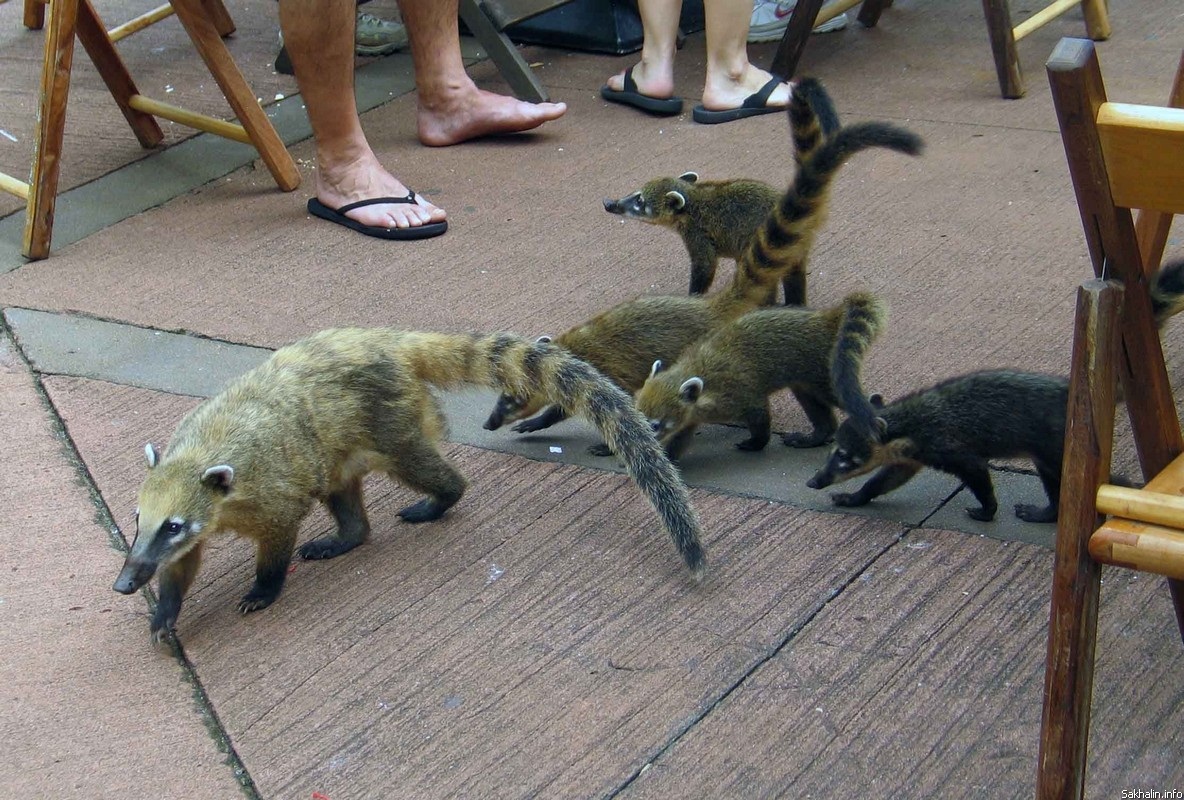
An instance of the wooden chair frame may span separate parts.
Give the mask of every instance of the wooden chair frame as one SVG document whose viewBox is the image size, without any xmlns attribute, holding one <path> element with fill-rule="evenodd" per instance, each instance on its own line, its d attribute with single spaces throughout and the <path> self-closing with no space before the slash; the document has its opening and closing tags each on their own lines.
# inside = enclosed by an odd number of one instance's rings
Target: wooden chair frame
<svg viewBox="0 0 1184 800">
<path fill-rule="evenodd" d="M 182 109 L 144 96 L 139 91 L 90 0 L 52 0 L 45 35 L 40 104 L 31 177 L 28 182 L 0 173 L 0 189 L 26 200 L 26 222 L 21 252 L 30 259 L 46 258 L 50 250 L 75 37 L 81 42 L 141 145 L 147 149 L 161 143 L 165 137 L 155 117 L 162 118 L 254 146 L 280 188 L 290 192 L 300 184 L 300 176 L 294 162 L 221 39 L 223 31 L 233 31 L 233 24 L 220 0 L 172 0 L 171 6 L 241 124 L 228 122 Z M 157 9 L 115 30 L 117 36 L 126 35 L 168 15 Z M 25 1 L 25 24 L 36 29 L 43 21 Z"/>
<path fill-rule="evenodd" d="M 1023 97 L 1025 90 L 1016 44 L 1020 40 L 1070 9 L 1080 5 L 1084 11 L 1087 33 L 1092 40 L 1108 39 L 1111 32 L 1105 0 L 1052 0 L 1019 25 L 1012 25 L 1008 0 L 982 0 L 990 40 L 1002 97 L 1010 99 Z M 892 5 L 892 0 L 840 0 L 822 11 L 824 0 L 800 0 L 796 6 L 770 66 L 770 72 L 786 79 L 792 78 L 813 28 L 862 3 L 857 20 L 865 27 L 875 27 L 884 9 Z"/>
<path fill-rule="evenodd" d="M 1062 485 L 1059 508 L 1038 772 L 1037 796 L 1042 800 L 1082 798 L 1084 789 L 1101 567 L 1103 563 L 1167 575 L 1182 637 L 1184 623 L 1184 501 L 1184 444 L 1152 308 L 1147 276 L 1161 261 L 1173 213 L 1184 213 L 1184 110 L 1107 103 L 1098 58 L 1089 39 L 1063 39 L 1046 65 L 1095 279 L 1080 289 L 1074 333 Z M 1136 501 L 1109 486 L 1117 378 L 1121 381 L 1141 468 L 1149 483 Z M 1169 105 L 1184 106 L 1184 59 L 1182 55 Z M 1168 510 L 1146 514 L 1139 506 L 1166 495 Z M 1131 518 L 1103 522 L 1102 511 Z M 1131 209 L 1141 209 L 1136 223 Z"/>
</svg>

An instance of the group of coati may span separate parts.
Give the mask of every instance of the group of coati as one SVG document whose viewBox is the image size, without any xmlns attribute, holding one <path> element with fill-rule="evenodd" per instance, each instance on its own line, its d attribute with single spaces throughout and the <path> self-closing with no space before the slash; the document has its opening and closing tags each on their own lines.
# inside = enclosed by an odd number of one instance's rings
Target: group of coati
<svg viewBox="0 0 1184 800">
<path fill-rule="evenodd" d="M 782 435 L 786 446 L 813 447 L 836 441 L 827 463 L 808 483 L 817 489 L 879 468 L 879 472 L 855 493 L 833 495 L 838 505 L 860 505 L 901 485 L 925 465 L 947 471 L 963 479 L 983 507 L 968 512 L 977 519 L 990 520 L 997 511 L 986 459 L 1025 454 L 1033 459 L 1050 501 L 1048 508 L 1017 506 L 1017 515 L 1033 521 L 1055 520 L 1067 387 L 1064 378 L 1002 371 L 967 374 L 888 404 L 863 392 L 859 374 L 864 354 L 885 326 L 885 305 L 872 294 L 857 291 L 829 309 L 806 308 L 806 263 L 815 235 L 826 219 L 832 179 L 851 155 L 876 146 L 916 156 L 923 141 L 910 131 L 880 121 L 842 125 L 823 86 L 809 78 L 796 82 L 788 111 L 797 169 L 788 188 L 780 191 L 758 181 L 699 181 L 694 173 L 655 180 L 618 201 L 605 201 L 605 210 L 677 230 L 692 262 L 689 296 L 646 296 L 622 303 L 556 336 L 529 341 L 512 333 L 456 334 L 374 329 L 328 329 L 282 349 L 183 418 L 164 453 L 145 447 L 148 470 L 136 507 L 136 535 L 113 589 L 130 595 L 159 574 L 158 599 L 149 629 L 155 642 L 171 631 L 201 562 L 205 537 L 231 530 L 256 542 L 256 580 L 237 606 L 243 614 L 267 607 L 280 595 L 302 521 L 316 501 L 325 505 L 336 523 L 336 533 L 306 543 L 297 551 L 305 559 L 330 559 L 363 544 L 371 531 L 362 498 L 362 479 L 377 470 L 426 496 L 398 513 L 405 522 L 437 520 L 464 495 L 466 481 L 439 451 L 445 423 L 432 389 L 472 384 L 501 392 L 484 427 L 537 432 L 574 414 L 589 418 L 605 441 L 595 451 L 616 454 L 654 507 L 687 567 L 697 576 L 705 565 L 698 519 L 673 461 L 684 452 L 697 428 L 706 423 L 742 423 L 749 434 L 737 447 L 759 451 L 771 439 L 770 395 L 788 388 L 801 404 L 813 430 Z M 1161 321 L 1179 310 L 1184 294 L 1183 262 L 1159 274 L 1154 302 Z M 736 274 L 724 289 L 708 295 L 719 257 L 736 259 Z M 781 287 L 786 305 L 775 305 Z"/>
</svg>

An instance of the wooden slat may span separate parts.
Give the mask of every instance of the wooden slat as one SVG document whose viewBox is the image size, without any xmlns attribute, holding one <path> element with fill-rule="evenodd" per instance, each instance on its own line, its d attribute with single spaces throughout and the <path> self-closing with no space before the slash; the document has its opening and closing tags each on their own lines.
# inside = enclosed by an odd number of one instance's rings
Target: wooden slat
<svg viewBox="0 0 1184 800">
<path fill-rule="evenodd" d="M 1184 213 L 1184 109 L 1105 102 L 1098 111 L 1097 124 L 1115 203 L 1128 208 L 1151 209 L 1173 213 Z"/>
<path fill-rule="evenodd" d="M 1171 227 L 1172 215 L 1165 212 L 1144 209 L 1140 211 L 1136 219 L 1136 234 L 1145 272 L 1150 272 L 1160 265 Z M 1184 52 L 1182 52 L 1167 105 L 1176 108 L 1184 108 Z"/>
<path fill-rule="evenodd" d="M 1184 581 L 1184 532 L 1178 529 L 1126 519 L 1114 518 L 1102 525 L 1092 536 L 1089 543 L 1089 554 L 1100 563 L 1148 572 Z"/>
<path fill-rule="evenodd" d="M 1013 28 L 1013 36 L 1015 41 L 1019 41 L 1030 33 L 1036 30 L 1072 8 L 1081 4 L 1081 0 L 1055 0 Z"/>
<path fill-rule="evenodd" d="M 14 195 L 24 200 L 28 200 L 29 190 L 29 184 L 5 173 L 0 173 L 0 191 Z"/>
<path fill-rule="evenodd" d="M 152 10 L 130 20 L 109 30 L 108 37 L 112 42 L 116 42 L 130 35 L 170 16 L 174 13 L 172 6 L 166 3 Z"/>
<path fill-rule="evenodd" d="M 1100 513 L 1134 521 L 1180 528 L 1184 528 L 1184 497 L 1151 491 L 1146 489 L 1137 489 L 1108 485 L 1102 485 L 1098 490 L 1096 505 Z"/>
<path fill-rule="evenodd" d="M 129 100 L 131 108 L 193 128 L 246 144 L 251 144 L 251 140 L 243 126 L 149 98 L 142 95 L 133 95 Z"/>
</svg>

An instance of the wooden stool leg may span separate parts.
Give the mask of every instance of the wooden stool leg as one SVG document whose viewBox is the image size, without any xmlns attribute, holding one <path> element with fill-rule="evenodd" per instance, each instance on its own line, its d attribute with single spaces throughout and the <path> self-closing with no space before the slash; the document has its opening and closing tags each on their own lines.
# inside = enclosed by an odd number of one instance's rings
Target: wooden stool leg
<svg viewBox="0 0 1184 800">
<path fill-rule="evenodd" d="M 890 0 L 865 0 L 862 4 L 857 18 L 860 24 L 868 28 L 874 27 L 877 24 L 883 10 L 891 4 Z"/>
<path fill-rule="evenodd" d="M 76 0 L 78 7 L 77 35 L 142 147 L 151 148 L 164 141 L 164 133 L 151 115 L 133 109 L 129 104 L 130 98 L 139 92 L 126 66 L 108 37 L 105 26 L 89 0 Z"/>
<path fill-rule="evenodd" d="M 203 0 L 203 5 L 209 17 L 218 33 L 221 38 L 225 38 L 235 33 L 236 27 L 232 18 L 224 5 L 222 0 Z"/>
<path fill-rule="evenodd" d="M 1024 94 L 1025 89 L 1014 38 L 1012 24 L 1007 0 L 983 0 L 983 6 L 1002 96 L 1009 99 L 1021 98 Z"/>
<path fill-rule="evenodd" d="M 1108 11 L 1105 0 L 1082 0 L 1082 9 L 1085 19 L 1088 36 L 1093 40 L 1100 41 L 1108 39 L 1112 33 L 1108 17 Z"/>
<path fill-rule="evenodd" d="M 45 4 L 39 0 L 24 0 L 23 13 L 23 23 L 25 27 L 31 30 L 40 30 L 44 27 Z"/>
<path fill-rule="evenodd" d="M 1083 798 L 1101 567 L 1088 553 L 1088 539 L 1102 521 L 1094 506 L 1098 485 L 1109 478 L 1113 431 L 1119 317 L 1123 291 L 1118 284 L 1094 280 L 1083 285 L 1078 292 L 1057 532 L 1037 782 L 1037 800 L 1079 800 Z"/>
<path fill-rule="evenodd" d="M 49 25 L 45 34 L 43 67 L 41 79 L 40 110 L 34 150 L 32 174 L 30 179 L 22 251 L 30 260 L 48 257 L 51 241 L 70 79 L 79 0 L 55 0 L 49 14 Z"/>
<path fill-rule="evenodd" d="M 800 0 L 792 12 L 788 26 L 782 37 L 769 69 L 772 74 L 787 80 L 794 76 L 796 69 L 824 0 Z"/>
<path fill-rule="evenodd" d="M 293 190 L 300 184 L 300 176 L 293 160 L 234 61 L 210 19 L 205 13 L 201 0 L 171 0 L 177 15 L 240 122 L 278 185 L 285 191 Z"/>
</svg>

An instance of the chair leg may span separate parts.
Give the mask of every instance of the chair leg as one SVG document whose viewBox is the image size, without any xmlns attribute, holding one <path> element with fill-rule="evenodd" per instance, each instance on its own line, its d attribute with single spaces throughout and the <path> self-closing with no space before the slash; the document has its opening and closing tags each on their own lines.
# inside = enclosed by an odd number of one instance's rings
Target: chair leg
<svg viewBox="0 0 1184 800">
<path fill-rule="evenodd" d="M 857 18 L 859 23 L 867 28 L 873 27 L 877 24 L 883 10 L 887 7 L 891 5 L 891 0 L 865 0 L 862 4 Z"/>
<path fill-rule="evenodd" d="M 1094 504 L 1098 485 L 1108 479 L 1112 446 L 1119 318 L 1124 290 L 1118 284 L 1094 280 L 1083 285 L 1078 292 L 1057 530 L 1037 782 L 1037 800 L 1079 800 L 1083 798 L 1101 567 L 1088 553 L 1088 540 L 1101 521 Z"/>
<path fill-rule="evenodd" d="M 45 35 L 43 66 L 41 80 L 41 104 L 34 148 L 33 167 L 29 184 L 22 252 L 29 259 L 40 259 L 48 256 L 51 242 L 70 80 L 79 0 L 55 0 L 49 15 L 49 25 Z"/>
<path fill-rule="evenodd" d="M 193 43 L 277 184 L 285 191 L 293 190 L 300 184 L 300 176 L 293 160 L 234 61 L 203 7 L 203 0 L 171 0 L 177 15 Z"/>
<path fill-rule="evenodd" d="M 983 0 L 983 6 L 1000 88 L 1003 98 L 1014 99 L 1022 97 L 1025 92 L 1025 88 L 1016 48 L 1009 8 L 1007 0 Z"/>
<path fill-rule="evenodd" d="M 221 38 L 225 38 L 233 34 L 236 29 L 235 23 L 221 0 L 202 0 L 203 7 Z"/>
<path fill-rule="evenodd" d="M 1100 41 L 1108 39 L 1112 33 L 1109 21 L 1106 0 L 1082 0 L 1081 5 L 1086 24 L 1087 34 L 1093 41 Z"/>
<path fill-rule="evenodd" d="M 31 30 L 40 30 L 44 27 L 45 4 L 39 0 L 24 0 L 23 13 L 23 23 L 25 27 Z"/>
<path fill-rule="evenodd" d="M 786 30 L 781 39 L 769 69 L 770 73 L 787 80 L 791 79 L 796 72 L 797 66 L 821 8 L 825 0 L 800 0 L 793 10 Z"/>
</svg>

